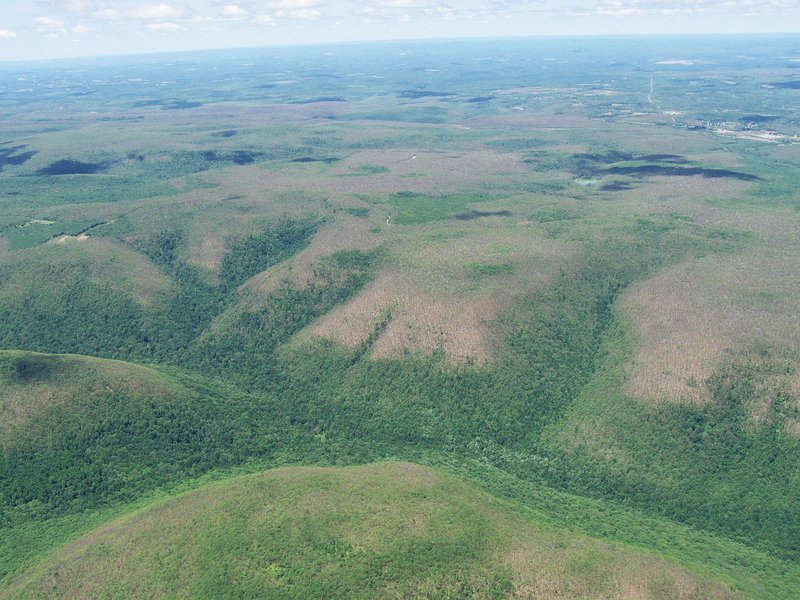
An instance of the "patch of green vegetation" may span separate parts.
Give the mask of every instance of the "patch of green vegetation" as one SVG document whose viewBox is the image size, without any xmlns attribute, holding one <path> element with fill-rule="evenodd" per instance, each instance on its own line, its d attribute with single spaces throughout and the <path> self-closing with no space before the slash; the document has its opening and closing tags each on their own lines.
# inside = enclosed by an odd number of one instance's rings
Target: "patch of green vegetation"
<svg viewBox="0 0 800 600">
<path fill-rule="evenodd" d="M 394 209 L 397 215 L 394 219 L 395 223 L 403 225 L 412 225 L 448 219 L 464 211 L 468 205 L 477 202 L 484 202 L 495 199 L 484 194 L 453 194 L 438 196 L 434 196 L 409 192 L 397 192 L 382 201 Z"/>
<path fill-rule="evenodd" d="M 123 240 L 130 237 L 135 230 L 129 219 L 124 215 L 120 215 L 112 220 L 93 229 L 92 234 L 94 237 L 113 238 L 119 240 Z"/>
<path fill-rule="evenodd" d="M 232 246 L 223 261 L 220 276 L 229 285 L 236 286 L 273 265 L 291 256 L 307 245 L 320 224 L 319 219 L 312 214 L 302 219 L 294 219 L 285 217 L 263 231 L 245 238 Z"/>
<path fill-rule="evenodd" d="M 61 235 L 76 235 L 97 224 L 96 221 L 50 222 L 33 221 L 7 230 L 2 235 L 7 241 L 10 250 L 18 250 L 36 246 Z"/>
<path fill-rule="evenodd" d="M 562 221 L 577 218 L 573 212 L 559 207 L 549 207 L 534 212 L 530 215 L 530 219 L 536 222 L 543 223 L 549 223 Z"/>
<path fill-rule="evenodd" d="M 0 526 L 8 526 L 17 522 L 92 509 L 107 503 L 131 500 L 156 485 L 233 461 L 230 427 L 243 398 L 227 389 L 225 405 L 218 404 L 208 392 L 187 386 L 170 377 L 127 363 L 74 356 L 59 356 L 14 352 L 0 352 L 4 409 L 15 417 L 5 420 L 0 430 L 2 453 L 0 476 L 3 492 L 0 508 Z M 213 396 L 220 397 L 221 388 Z"/>
<path fill-rule="evenodd" d="M 380 248 L 368 252 L 353 250 L 337 251 L 314 264 L 313 279 L 303 287 L 286 282 L 270 295 L 259 309 L 242 313 L 234 325 L 220 333 L 193 345 L 191 362 L 206 371 L 228 374 L 231 378 L 264 389 L 273 388 L 282 366 L 278 364 L 276 351 L 280 345 L 312 321 L 354 295 L 372 278 L 375 267 L 383 254 Z"/>
<path fill-rule="evenodd" d="M 555 181 L 551 180 L 545 181 L 532 181 L 528 180 L 519 183 L 515 183 L 505 186 L 501 183 L 493 188 L 506 189 L 511 192 L 525 192 L 533 194 L 546 196 L 549 195 L 555 195 L 563 192 L 569 185 L 567 181 Z M 488 184 L 485 188 L 489 189 Z"/>
<path fill-rule="evenodd" d="M 18 348 L 111 357 L 130 357 L 139 355 L 136 351 L 146 343 L 146 334 L 142 328 L 144 309 L 131 297 L 115 290 L 108 285 L 90 281 L 85 275 L 85 266 L 58 266 L 55 273 L 35 273 L 25 283 L 25 287 L 17 291 L 0 306 L 0 318 L 4 324 L 0 331 L 0 348 Z M 47 293 L 42 293 L 42 286 L 47 286 Z M 59 278 L 57 283 L 50 279 L 55 276 Z"/>
<path fill-rule="evenodd" d="M 541 148 L 552 143 L 548 140 L 531 137 L 520 138 L 508 137 L 498 139 L 490 140 L 484 143 L 487 147 L 504 151 L 522 152 Z"/>
<path fill-rule="evenodd" d="M 466 265 L 466 269 L 469 275 L 475 277 L 509 275 L 513 274 L 514 270 L 513 264 L 509 263 L 494 263 L 474 262 Z"/>
<path fill-rule="evenodd" d="M 523 163 L 529 165 L 531 169 L 537 172 L 562 171 L 570 171 L 575 168 L 576 162 L 573 155 L 559 151 L 554 151 L 536 150 L 538 151 L 527 152 L 523 157 Z"/>
<path fill-rule="evenodd" d="M 140 199 L 175 195 L 188 190 L 169 182 L 137 177 L 123 177 L 108 175 L 76 175 L 55 179 L 51 177 L 5 177 L 0 195 L 6 208 L 40 208 L 66 204 L 79 204 L 117 202 L 122 202 Z"/>
<path fill-rule="evenodd" d="M 369 216 L 369 209 L 365 207 L 348 207 L 343 210 L 349 215 L 362 218 Z"/>
<path fill-rule="evenodd" d="M 370 176 L 388 173 L 391 171 L 386 167 L 381 165 L 367 164 L 361 164 L 351 168 L 349 173 L 344 176 Z"/>
</svg>

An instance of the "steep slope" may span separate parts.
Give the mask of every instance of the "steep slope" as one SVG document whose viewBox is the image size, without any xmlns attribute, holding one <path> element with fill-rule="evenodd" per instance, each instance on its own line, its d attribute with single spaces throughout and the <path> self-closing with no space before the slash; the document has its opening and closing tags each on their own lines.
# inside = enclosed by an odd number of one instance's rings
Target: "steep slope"
<svg viewBox="0 0 800 600">
<path fill-rule="evenodd" d="M 511 504 L 429 469 L 406 463 L 384 463 L 339 469 L 288 468 L 235 478 L 179 497 L 115 521 L 75 541 L 17 581 L 7 591 L 9 597 L 154 597 L 221 598 L 230 597 L 337 598 L 460 597 L 495 598 L 738 598 L 724 585 L 637 550 L 534 524 L 514 510 Z"/>
<path fill-rule="evenodd" d="M 270 432 L 264 424 L 269 420 L 247 410 L 257 404 L 225 388 L 208 389 L 188 377 L 182 380 L 130 363 L 72 355 L 53 355 L 3 350 L 0 357 L 0 525 L 13 513 L 30 513 L 41 517 L 79 511 L 139 496 L 145 489 L 238 461 L 235 455 L 247 442 L 233 442 L 234 431 L 247 440 L 251 422 L 260 424 L 260 438 L 251 444 L 270 444 Z M 252 445 L 244 453 L 248 455 L 259 453 Z"/>
</svg>

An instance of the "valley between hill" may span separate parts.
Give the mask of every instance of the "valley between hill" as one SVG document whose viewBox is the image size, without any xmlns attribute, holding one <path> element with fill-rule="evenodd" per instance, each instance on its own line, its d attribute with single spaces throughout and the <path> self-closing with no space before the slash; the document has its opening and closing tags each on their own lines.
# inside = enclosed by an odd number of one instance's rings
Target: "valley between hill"
<svg viewBox="0 0 800 600">
<path fill-rule="evenodd" d="M 619 40 L 494 40 L 234 51 L 141 59 L 14 66 L 0 72 L 0 211 L 0 597 L 245 597 L 709 598 L 796 599 L 800 594 L 800 387 L 798 133 L 792 82 L 794 38 L 683 40 L 697 61 L 674 60 L 674 40 L 657 38 L 646 47 Z M 32 92 L 8 93 L 23 80 Z"/>
</svg>

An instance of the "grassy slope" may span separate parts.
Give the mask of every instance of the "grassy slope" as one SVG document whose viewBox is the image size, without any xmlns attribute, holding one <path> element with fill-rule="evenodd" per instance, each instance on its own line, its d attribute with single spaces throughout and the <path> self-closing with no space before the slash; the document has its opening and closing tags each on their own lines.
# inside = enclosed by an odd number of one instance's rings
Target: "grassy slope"
<svg viewBox="0 0 800 600">
<path fill-rule="evenodd" d="M 511 504 L 428 469 L 406 463 L 385 463 L 346 469 L 288 468 L 231 479 L 156 505 L 113 522 L 72 543 L 15 582 L 8 591 L 10 597 L 265 597 L 308 598 L 396 597 L 679 598 L 735 598 L 725 586 L 637 550 L 537 524 L 522 516 Z"/>
</svg>

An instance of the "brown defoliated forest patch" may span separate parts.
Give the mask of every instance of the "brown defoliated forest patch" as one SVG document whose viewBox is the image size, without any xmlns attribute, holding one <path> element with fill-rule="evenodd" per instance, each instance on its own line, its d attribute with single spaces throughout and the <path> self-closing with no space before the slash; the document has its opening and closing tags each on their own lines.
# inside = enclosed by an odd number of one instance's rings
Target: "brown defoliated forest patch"
<svg viewBox="0 0 800 600">
<path fill-rule="evenodd" d="M 513 592 L 510 598 L 553 600 L 561 598 L 580 598 L 586 600 L 639 600 L 668 597 L 672 600 L 693 600 L 697 598 L 724 600 L 738 597 L 724 586 L 707 581 L 662 559 L 642 554 L 637 555 L 626 549 L 609 544 L 583 539 L 566 537 L 545 551 L 540 548 L 533 549 L 522 541 L 526 532 L 518 531 L 519 539 L 500 559 L 512 569 Z M 617 558 L 613 561 L 593 561 L 590 557 L 601 552 L 612 552 Z M 577 577 L 576 573 L 588 569 L 592 571 L 592 577 Z M 558 560 L 566 554 L 570 558 Z"/>
<path fill-rule="evenodd" d="M 486 321 L 493 317 L 497 309 L 490 298 L 436 297 L 415 286 L 408 277 L 397 273 L 383 273 L 347 304 L 334 310 L 310 328 L 310 333 L 332 339 L 351 347 L 364 343 L 382 320 L 388 317 L 389 323 L 373 345 L 372 356 L 378 358 L 401 355 L 411 351 L 429 354 L 437 350 L 443 351 L 448 358 L 459 362 L 469 360 L 480 362 L 488 360 L 492 355 Z"/>
<path fill-rule="evenodd" d="M 188 251 L 191 257 L 190 264 L 202 267 L 213 272 L 219 272 L 225 255 L 228 249 L 224 239 L 218 235 L 206 235 L 201 237 L 195 237 L 191 240 Z"/>
<path fill-rule="evenodd" d="M 484 184 L 501 175 L 523 175 L 527 170 L 516 155 L 488 150 L 476 151 L 433 151 L 422 148 L 377 149 L 360 151 L 349 156 L 331 171 L 330 189 L 356 194 L 384 195 L 399 191 L 410 191 L 418 193 L 439 194 L 444 190 L 467 189 Z M 364 176 L 354 176 L 353 171 L 364 164 L 383 166 L 388 172 Z"/>
<path fill-rule="evenodd" d="M 753 185 L 749 182 L 728 178 L 708 178 L 696 175 L 676 177 L 664 176 L 655 176 L 639 179 L 611 175 L 603 178 L 603 184 L 610 185 L 616 182 L 623 182 L 627 185 L 627 189 L 619 189 L 614 191 L 613 198 L 615 202 L 622 202 L 641 207 L 642 203 L 651 203 L 650 209 L 656 209 L 660 206 L 668 210 L 674 210 L 674 203 L 695 202 L 699 200 L 734 198 L 743 194 Z"/>
<path fill-rule="evenodd" d="M 656 400 L 701 402 L 710 399 L 705 383 L 727 358 L 759 345 L 797 355 L 800 351 L 800 280 L 796 275 L 800 268 L 800 256 L 796 251 L 800 238 L 797 220 L 780 215 L 747 217 L 739 215 L 731 222 L 741 226 L 750 221 L 748 230 L 759 234 L 746 248 L 729 254 L 715 255 L 675 266 L 632 288 L 622 299 L 623 309 L 632 321 L 638 339 L 636 353 L 628 368 L 627 391 L 635 396 Z M 751 406 L 749 411 L 756 421 L 762 419 L 768 407 Z"/>
<path fill-rule="evenodd" d="M 402 226 L 397 227 L 396 237 L 386 243 L 390 253 L 385 269 L 354 298 L 311 325 L 307 333 L 332 339 L 351 347 L 364 343 L 382 322 L 385 326 L 372 346 L 372 357 L 400 356 L 407 352 L 429 354 L 438 350 L 454 362 L 485 362 L 495 355 L 496 344 L 490 322 L 519 295 L 551 280 L 573 251 L 568 245 L 542 236 L 527 222 L 517 226 L 500 224 L 502 217 L 490 217 L 440 226 L 430 226 L 428 235 L 407 238 Z"/>
<path fill-rule="evenodd" d="M 335 220 L 324 224 L 312 239 L 310 244 L 289 261 L 275 266 L 255 276 L 240 287 L 240 308 L 249 309 L 258 309 L 263 303 L 264 299 L 288 279 L 303 288 L 313 277 L 314 265 L 323 257 L 338 251 L 355 249 L 365 251 L 372 250 L 381 243 L 381 238 L 368 231 L 382 220 L 381 216 L 366 218 L 353 217 L 339 211 Z"/>
</svg>

